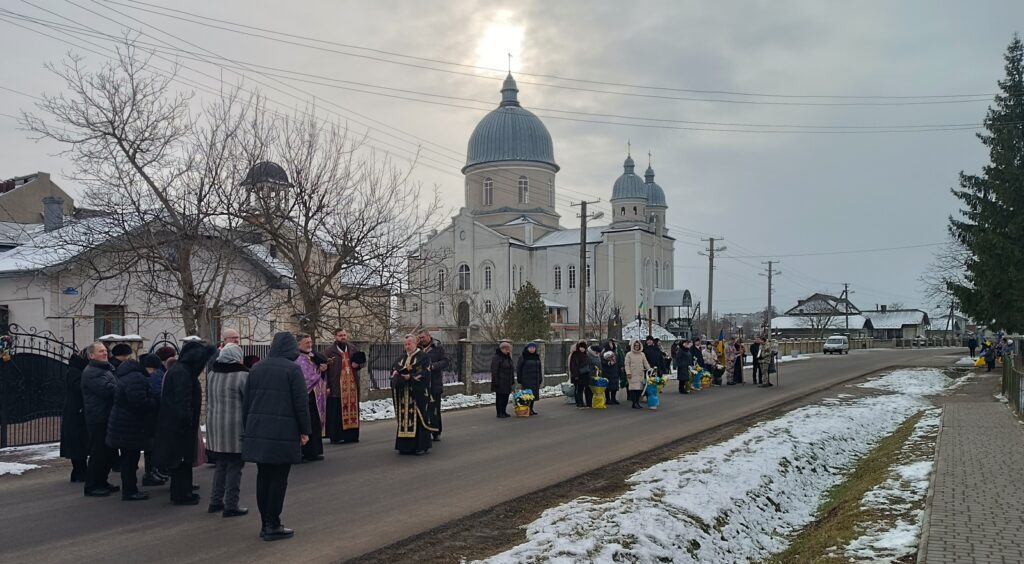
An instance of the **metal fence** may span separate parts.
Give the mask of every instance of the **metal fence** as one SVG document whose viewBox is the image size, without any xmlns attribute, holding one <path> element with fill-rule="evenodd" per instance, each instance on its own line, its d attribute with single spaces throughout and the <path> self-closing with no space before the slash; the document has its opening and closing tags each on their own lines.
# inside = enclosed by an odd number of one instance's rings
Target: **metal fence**
<svg viewBox="0 0 1024 564">
<path fill-rule="evenodd" d="M 1024 387 L 1022 387 L 1022 379 L 1024 379 L 1024 357 L 1020 351 L 1013 354 L 1005 356 L 1003 360 L 1002 385 L 1002 393 L 1016 415 L 1024 420 L 1024 412 L 1022 412 L 1022 406 L 1024 406 Z"/>
<path fill-rule="evenodd" d="M 60 437 L 61 418 L 66 395 L 68 366 L 67 359 L 76 352 L 76 346 L 64 342 L 48 331 L 39 331 L 34 328 L 26 329 L 11 323 L 8 334 L 3 337 L 8 340 L 10 348 L 8 360 L 0 359 L 0 447 L 27 445 L 58 441 Z"/>
</svg>

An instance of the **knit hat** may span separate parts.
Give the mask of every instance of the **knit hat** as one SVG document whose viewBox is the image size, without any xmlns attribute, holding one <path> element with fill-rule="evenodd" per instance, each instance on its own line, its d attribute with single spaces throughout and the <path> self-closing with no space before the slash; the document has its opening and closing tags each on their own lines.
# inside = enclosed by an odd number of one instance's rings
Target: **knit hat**
<svg viewBox="0 0 1024 564">
<path fill-rule="evenodd" d="M 165 361 L 170 358 L 177 356 L 177 351 L 174 347 L 170 346 L 165 346 L 158 348 L 155 352 L 156 356 L 162 361 Z"/>
<path fill-rule="evenodd" d="M 150 353 L 144 355 L 140 358 L 140 362 L 144 368 L 148 368 L 159 369 L 163 368 L 163 364 L 160 358 L 155 354 Z"/>
<path fill-rule="evenodd" d="M 112 356 L 116 357 L 119 356 L 130 356 L 132 353 L 132 348 L 127 344 L 123 343 L 119 343 L 112 348 L 111 351 Z"/>
</svg>

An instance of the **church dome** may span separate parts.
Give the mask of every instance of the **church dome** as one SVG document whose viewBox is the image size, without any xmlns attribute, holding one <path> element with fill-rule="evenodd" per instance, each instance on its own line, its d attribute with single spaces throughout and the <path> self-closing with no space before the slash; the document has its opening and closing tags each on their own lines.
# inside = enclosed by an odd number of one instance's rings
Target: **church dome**
<svg viewBox="0 0 1024 564">
<path fill-rule="evenodd" d="M 614 183 L 611 201 L 623 199 L 647 199 L 647 190 L 643 181 L 634 172 L 635 164 L 631 156 L 627 156 L 627 158 L 624 162 L 624 172 Z"/>
<path fill-rule="evenodd" d="M 510 73 L 504 81 L 501 92 L 502 98 L 499 107 L 487 114 L 477 125 L 469 139 L 466 165 L 462 172 L 474 165 L 506 161 L 528 161 L 547 164 L 553 167 L 557 172 L 559 168 L 554 159 L 552 139 L 543 122 L 535 115 L 521 106 L 517 98 L 518 88 Z"/>
<path fill-rule="evenodd" d="M 255 164 L 251 167 L 242 183 L 242 186 L 252 186 L 258 184 L 265 183 L 278 184 L 290 186 L 289 178 L 285 170 L 279 165 L 270 161 L 263 161 Z"/>
<path fill-rule="evenodd" d="M 645 182 L 648 192 L 648 205 L 654 207 L 667 207 L 666 199 L 664 191 L 654 180 L 654 169 L 649 165 L 645 173 Z"/>
</svg>

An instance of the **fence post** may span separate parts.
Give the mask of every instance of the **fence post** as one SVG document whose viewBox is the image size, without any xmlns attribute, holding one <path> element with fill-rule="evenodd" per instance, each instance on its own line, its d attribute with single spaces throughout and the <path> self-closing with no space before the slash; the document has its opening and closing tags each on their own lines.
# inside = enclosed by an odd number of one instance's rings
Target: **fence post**
<svg viewBox="0 0 1024 564">
<path fill-rule="evenodd" d="M 459 339 L 459 345 L 461 348 L 462 356 L 461 373 L 460 377 L 464 385 L 464 394 L 469 395 L 474 393 L 473 387 L 474 387 L 472 376 L 473 350 L 473 343 L 467 339 Z"/>
</svg>

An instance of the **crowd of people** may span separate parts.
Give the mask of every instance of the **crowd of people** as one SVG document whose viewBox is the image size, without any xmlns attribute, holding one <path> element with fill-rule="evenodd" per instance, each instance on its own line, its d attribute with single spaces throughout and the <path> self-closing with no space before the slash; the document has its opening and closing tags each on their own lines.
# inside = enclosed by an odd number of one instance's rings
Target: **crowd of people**
<svg viewBox="0 0 1024 564">
<path fill-rule="evenodd" d="M 698 338 L 679 340 L 673 343 L 669 351 L 665 351 L 658 338 L 648 335 L 643 343 L 635 339 L 626 350 L 619 347 L 616 339 L 608 339 L 605 343 L 592 345 L 580 340 L 570 353 L 567 364 L 569 380 L 574 389 L 576 408 L 587 409 L 594 405 L 594 382 L 600 379 L 604 389 L 601 405 L 619 405 L 618 397 L 620 390 L 626 389 L 626 399 L 633 409 L 640 409 L 642 400 L 652 406 L 648 384 L 650 378 L 663 379 L 657 388 L 661 389 L 670 374 L 675 370 L 681 395 L 701 385 L 690 377 L 693 372 L 704 371 L 711 376 L 711 386 L 730 385 L 745 385 L 743 369 L 748 352 L 752 360 L 752 377 L 754 384 L 766 387 L 773 386 L 769 374 L 775 370 L 774 361 L 777 351 L 759 336 L 755 337 L 748 350 L 741 337 L 706 342 Z M 516 383 L 522 388 L 538 393 L 544 382 L 538 343 L 530 342 L 523 350 L 517 363 L 513 363 L 511 342 L 503 341 L 499 345 L 491 361 L 491 390 L 494 394 L 497 418 L 508 418 L 507 407 Z M 537 415 L 534 405 L 535 399 L 529 402 L 529 415 Z"/>
<path fill-rule="evenodd" d="M 992 372 L 996 366 L 997 362 L 1001 362 L 1004 357 L 1011 356 L 1015 351 L 1015 345 L 1013 339 L 1003 335 L 1001 333 L 996 335 L 995 341 L 987 337 L 980 342 L 976 336 L 972 335 L 968 338 L 968 347 L 971 358 L 975 358 L 975 352 L 979 345 L 981 346 L 978 358 L 982 359 L 986 367 L 986 372 Z"/>
</svg>

